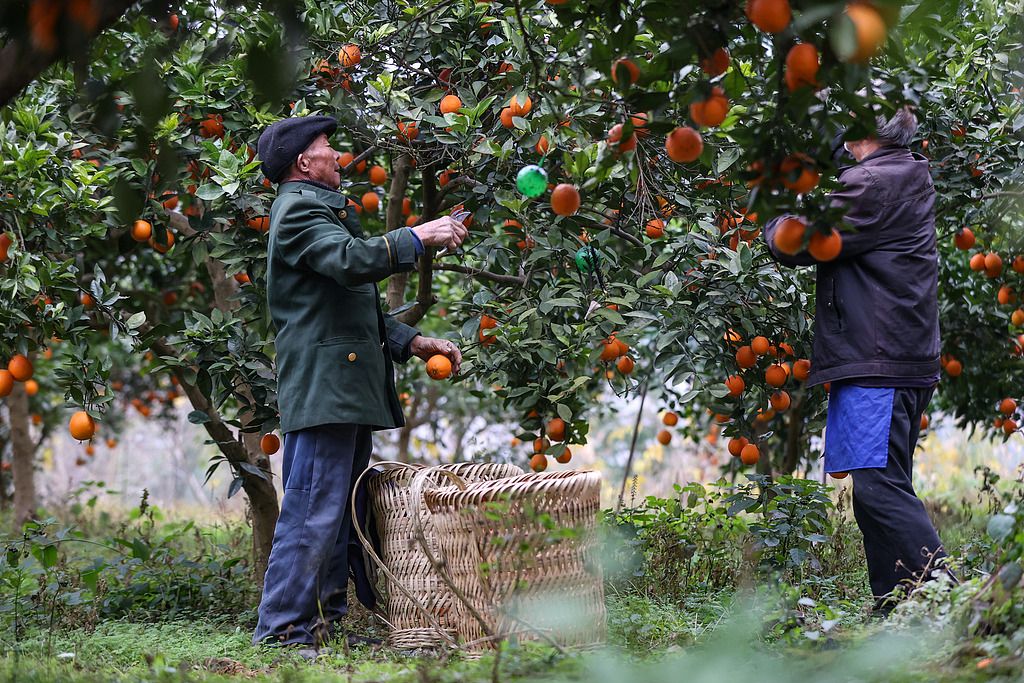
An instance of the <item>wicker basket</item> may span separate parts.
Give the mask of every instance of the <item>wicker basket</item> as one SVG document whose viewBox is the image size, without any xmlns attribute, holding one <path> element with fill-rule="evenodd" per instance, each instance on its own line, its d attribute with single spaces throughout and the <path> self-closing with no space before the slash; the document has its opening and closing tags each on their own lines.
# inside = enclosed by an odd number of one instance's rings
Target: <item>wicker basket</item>
<svg viewBox="0 0 1024 683">
<path fill-rule="evenodd" d="M 453 474 L 463 482 L 480 482 L 521 475 L 523 470 L 515 465 L 482 463 L 463 463 L 426 468 L 398 463 L 380 463 L 364 473 L 371 511 L 380 543 L 381 557 L 377 556 L 371 544 L 357 526 L 358 534 L 368 554 L 385 575 L 385 604 L 384 617 L 390 628 L 388 643 L 397 648 L 437 647 L 443 643 L 455 645 L 457 636 L 453 603 L 457 601 L 446 584 L 437 574 L 415 537 L 418 528 L 422 529 L 428 545 L 436 555 L 438 542 L 436 530 L 425 508 L 417 506 L 421 516 L 417 525 L 413 520 L 410 486 L 415 474 L 422 473 L 427 487 L 450 483 L 447 474 Z"/>
<path fill-rule="evenodd" d="M 464 489 L 447 487 L 424 490 L 422 496 L 440 540 L 438 555 L 456 596 L 454 624 L 468 651 L 482 651 L 501 639 L 531 640 L 541 638 L 556 644 L 585 650 L 604 644 L 606 619 L 601 568 L 597 556 L 600 473 L 588 471 L 526 474 L 521 476 L 467 485 Z"/>
</svg>

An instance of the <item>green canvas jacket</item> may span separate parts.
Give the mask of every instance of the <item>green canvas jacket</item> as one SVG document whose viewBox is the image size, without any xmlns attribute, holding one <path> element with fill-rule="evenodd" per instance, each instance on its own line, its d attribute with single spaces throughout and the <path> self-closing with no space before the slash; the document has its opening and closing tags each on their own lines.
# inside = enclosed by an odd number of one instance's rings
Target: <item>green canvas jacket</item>
<svg viewBox="0 0 1024 683">
<path fill-rule="evenodd" d="M 267 286 L 268 307 L 277 330 L 276 355 L 278 378 L 278 399 L 282 428 L 285 433 L 322 424 L 345 423 L 369 425 L 377 429 L 403 426 L 404 419 L 395 387 L 393 362 L 405 363 L 410 357 L 409 344 L 417 331 L 382 313 L 377 283 L 392 273 L 411 270 L 416 260 L 415 238 L 408 228 L 377 237 L 365 238 L 355 211 L 344 194 L 300 182 L 282 183 L 270 214 Z"/>
</svg>

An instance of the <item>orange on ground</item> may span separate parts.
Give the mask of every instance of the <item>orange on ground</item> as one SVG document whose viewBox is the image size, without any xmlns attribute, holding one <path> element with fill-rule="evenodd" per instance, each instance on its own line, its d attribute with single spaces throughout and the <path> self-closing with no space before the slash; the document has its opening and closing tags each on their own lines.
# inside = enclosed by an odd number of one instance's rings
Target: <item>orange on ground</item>
<svg viewBox="0 0 1024 683">
<path fill-rule="evenodd" d="M 1011 398 L 1004 398 L 1000 404 L 1000 411 L 1006 415 L 1010 415 L 1014 413 L 1017 408 L 1017 404 L 1015 400 Z"/>
<path fill-rule="evenodd" d="M 745 389 L 745 381 L 738 375 L 733 375 L 728 377 L 725 384 L 728 389 L 728 395 L 735 397 L 741 395 Z"/>
<path fill-rule="evenodd" d="M 832 229 L 831 233 L 827 236 L 815 230 L 809 241 L 808 248 L 808 252 L 815 260 L 824 262 L 833 260 L 840 254 L 842 247 L 842 237 L 838 232 Z"/>
<path fill-rule="evenodd" d="M 806 231 L 806 225 L 798 219 L 794 218 L 787 218 L 780 222 L 776 229 L 773 237 L 774 245 L 780 252 L 791 255 L 798 253 L 802 249 L 804 235 Z"/>
<path fill-rule="evenodd" d="M 451 374 L 452 364 L 449 358 L 442 354 L 436 354 L 427 361 L 426 369 L 427 373 L 432 379 L 441 380 L 448 378 Z"/>
<path fill-rule="evenodd" d="M 665 429 L 663 429 L 658 432 L 657 437 L 658 442 L 663 445 L 667 445 L 671 442 L 672 438 L 672 433 Z"/>
<path fill-rule="evenodd" d="M 749 345 L 746 345 L 739 348 L 734 356 L 739 367 L 743 369 L 748 369 L 756 365 L 757 360 L 757 356 Z"/>
<path fill-rule="evenodd" d="M 635 63 L 628 59 L 624 58 L 619 58 L 612 64 L 611 75 L 613 82 L 618 83 L 619 73 L 623 68 L 628 74 L 629 82 L 634 85 L 639 78 L 640 72 L 639 68 Z"/>
<path fill-rule="evenodd" d="M 552 441 L 559 442 L 564 441 L 566 426 L 564 420 L 557 417 L 549 421 L 546 427 L 545 433 Z"/>
<path fill-rule="evenodd" d="M 768 353 L 770 346 L 769 340 L 763 336 L 756 336 L 751 342 L 750 346 L 753 352 L 759 356 L 763 356 Z"/>
<path fill-rule="evenodd" d="M 808 379 L 810 367 L 810 361 L 806 359 L 799 359 L 794 363 L 792 373 L 795 379 L 799 381 L 804 381 Z"/>
<path fill-rule="evenodd" d="M 273 455 L 280 449 L 280 440 L 278 436 L 272 433 L 267 433 L 261 438 L 260 445 L 262 451 L 268 455 Z"/>
<path fill-rule="evenodd" d="M 719 86 L 714 86 L 709 97 L 704 100 L 692 102 L 689 109 L 691 118 L 700 126 L 713 127 L 720 125 L 728 115 L 729 103 L 724 92 Z"/>
<path fill-rule="evenodd" d="M 627 375 L 631 373 L 634 369 L 635 365 L 633 360 L 627 356 L 621 356 L 617 362 L 617 367 L 620 373 Z"/>
<path fill-rule="evenodd" d="M 94 419 L 85 411 L 76 411 L 70 420 L 69 425 L 70 432 L 73 438 L 80 441 L 85 441 L 91 439 L 95 433 L 96 429 L 96 425 Z"/>
<path fill-rule="evenodd" d="M 730 58 L 728 51 L 724 47 L 719 47 L 713 54 L 700 60 L 699 65 L 702 71 L 711 77 L 715 77 L 725 73 L 729 66 Z"/>
<path fill-rule="evenodd" d="M 788 393 L 784 391 L 780 391 L 773 394 L 770 400 L 771 405 L 773 409 L 779 412 L 787 410 L 791 403 L 791 399 Z"/>
<path fill-rule="evenodd" d="M 819 54 L 817 48 L 812 43 L 800 43 L 792 47 L 787 54 L 785 62 L 786 66 L 786 81 L 788 89 L 792 92 L 804 85 L 809 85 L 814 88 L 818 87 L 816 76 L 820 66 L 819 61 Z"/>
<path fill-rule="evenodd" d="M 754 26 L 767 33 L 775 34 L 780 32 L 787 27 L 791 19 L 791 9 L 788 0 L 748 0 L 745 9 L 745 14 Z"/>
<path fill-rule="evenodd" d="M 973 232 L 970 228 L 965 227 L 957 232 L 954 236 L 954 244 L 957 249 L 964 250 L 970 250 L 975 244 L 975 236 Z"/>
<path fill-rule="evenodd" d="M 530 460 L 530 467 L 533 472 L 543 472 L 547 467 L 547 457 L 542 453 L 538 452 L 533 455 Z"/>
<path fill-rule="evenodd" d="M 884 20 L 878 11 L 869 5 L 860 3 L 851 3 L 844 11 L 846 16 L 854 23 L 857 43 L 857 49 L 843 61 L 864 63 L 874 56 L 879 53 L 887 38 L 887 28 Z"/>
<path fill-rule="evenodd" d="M 662 418 L 662 422 L 667 426 L 675 426 L 678 422 L 678 415 L 673 412 L 666 412 Z"/>
<path fill-rule="evenodd" d="M 366 192 L 362 198 L 362 203 L 363 209 L 369 212 L 377 211 L 379 207 L 379 196 L 373 192 Z"/>
<path fill-rule="evenodd" d="M 765 373 L 766 382 L 773 387 L 779 387 L 784 384 L 788 376 L 788 374 L 783 366 L 779 364 L 772 364 L 767 369 Z"/>
<path fill-rule="evenodd" d="M 21 382 L 25 382 L 32 378 L 33 372 L 33 366 L 30 360 L 24 354 L 15 354 L 8 363 L 8 370 L 15 380 Z"/>
<path fill-rule="evenodd" d="M 358 45 L 349 44 L 341 47 L 338 54 L 339 61 L 343 67 L 351 67 L 359 63 L 361 59 L 361 50 Z"/>
<path fill-rule="evenodd" d="M 563 464 L 570 462 L 572 455 L 570 448 L 566 447 L 563 453 L 555 458 L 557 462 Z"/>
<path fill-rule="evenodd" d="M 649 221 L 646 226 L 646 233 L 649 238 L 654 239 L 658 239 L 664 236 L 664 222 L 660 219 L 655 218 Z"/>
<path fill-rule="evenodd" d="M 0 369 L 0 398 L 8 396 L 14 388 L 15 382 L 12 374 L 6 369 Z"/>
<path fill-rule="evenodd" d="M 369 177 L 371 184 L 379 186 L 384 185 L 387 179 L 387 174 L 385 169 L 378 165 L 370 167 Z"/>
<path fill-rule="evenodd" d="M 133 239 L 138 242 L 144 242 L 148 240 L 152 233 L 152 226 L 148 221 L 142 220 L 136 220 L 131 229 L 131 234 Z"/>
<path fill-rule="evenodd" d="M 457 95 L 449 94 L 442 98 L 439 105 L 441 114 L 456 113 L 462 106 L 462 101 Z"/>
<path fill-rule="evenodd" d="M 740 454 L 740 458 L 743 463 L 747 465 L 753 465 L 757 463 L 760 457 L 760 453 L 758 448 L 755 444 L 749 443 L 742 447 Z"/>
<path fill-rule="evenodd" d="M 688 126 L 683 126 L 677 128 L 666 137 L 665 148 L 669 158 L 676 162 L 683 163 L 691 162 L 699 158 L 703 151 L 703 141 L 699 132 L 695 129 Z"/>
<path fill-rule="evenodd" d="M 581 202 L 581 198 L 577 189 L 572 184 L 562 183 L 557 185 L 551 193 L 550 202 L 553 210 L 556 214 L 564 216 L 572 215 L 579 209 Z"/>
</svg>

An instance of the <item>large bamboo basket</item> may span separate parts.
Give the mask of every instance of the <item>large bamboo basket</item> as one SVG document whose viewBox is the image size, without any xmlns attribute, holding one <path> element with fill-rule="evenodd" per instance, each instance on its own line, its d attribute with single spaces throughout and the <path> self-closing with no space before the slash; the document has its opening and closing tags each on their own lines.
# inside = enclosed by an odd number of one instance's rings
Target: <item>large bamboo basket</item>
<svg viewBox="0 0 1024 683">
<path fill-rule="evenodd" d="M 368 554 L 385 575 L 385 597 L 384 618 L 390 628 L 388 642 L 391 646 L 402 649 L 456 644 L 457 638 L 454 605 L 457 601 L 446 583 L 440 578 L 415 537 L 418 528 L 422 530 L 428 546 L 437 554 L 438 534 L 426 508 L 418 504 L 420 518 L 414 522 L 410 486 L 415 474 L 422 473 L 427 487 L 450 483 L 445 473 L 452 474 L 466 482 L 488 481 L 522 474 L 523 470 L 515 465 L 488 463 L 461 463 L 427 468 L 387 462 L 377 464 L 361 476 L 357 486 L 365 479 L 370 507 L 380 543 L 381 556 L 377 555 L 357 524 L 357 532 Z"/>
<path fill-rule="evenodd" d="M 544 639 L 560 646 L 586 650 L 604 644 L 606 619 L 602 572 L 597 555 L 601 475 L 596 471 L 533 473 L 488 482 L 423 490 L 422 498 L 440 542 L 435 558 L 444 569 L 453 591 L 460 599 L 454 603 L 456 628 L 467 650 L 479 652 L 503 639 L 524 640 Z M 414 501 L 419 482 L 413 482 Z"/>
</svg>

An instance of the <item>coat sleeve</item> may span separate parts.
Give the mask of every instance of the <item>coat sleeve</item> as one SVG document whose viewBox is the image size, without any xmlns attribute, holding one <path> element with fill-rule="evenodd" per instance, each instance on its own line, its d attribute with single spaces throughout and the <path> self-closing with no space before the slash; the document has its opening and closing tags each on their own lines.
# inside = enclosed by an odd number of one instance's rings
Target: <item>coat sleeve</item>
<svg viewBox="0 0 1024 683">
<path fill-rule="evenodd" d="M 312 271 L 333 279 L 343 286 L 356 286 L 380 281 L 393 273 L 412 270 L 416 260 L 415 239 L 410 230 L 398 230 L 379 237 L 364 238 L 356 237 L 336 221 L 328 206 L 314 199 L 299 197 L 282 207 L 276 226 L 277 248 L 282 259 L 292 268 Z"/>
<path fill-rule="evenodd" d="M 843 186 L 831 194 L 830 205 L 834 208 L 845 209 L 843 221 L 837 228 L 842 237 L 842 249 L 836 260 L 852 257 L 873 249 L 878 241 L 884 195 L 870 171 L 861 167 L 851 167 L 842 174 Z M 818 262 L 805 251 L 790 255 L 777 250 L 774 243 L 774 234 L 780 223 L 793 215 L 787 214 L 771 219 L 765 227 L 764 237 L 770 252 L 776 261 L 789 267 L 814 265 Z"/>
<path fill-rule="evenodd" d="M 406 363 L 411 357 L 410 343 L 412 339 L 420 334 L 416 329 L 400 322 L 390 315 L 384 314 L 385 325 L 387 330 L 387 337 L 392 360 L 397 363 Z"/>
</svg>

